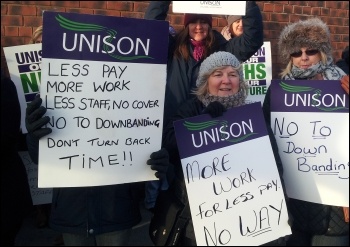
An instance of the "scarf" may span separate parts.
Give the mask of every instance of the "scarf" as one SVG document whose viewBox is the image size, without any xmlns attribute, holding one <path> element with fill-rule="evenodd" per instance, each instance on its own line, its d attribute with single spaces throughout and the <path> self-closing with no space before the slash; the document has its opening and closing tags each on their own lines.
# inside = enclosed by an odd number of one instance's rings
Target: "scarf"
<svg viewBox="0 0 350 247">
<path fill-rule="evenodd" d="M 245 100 L 247 96 L 246 95 L 243 90 L 240 89 L 238 93 L 225 97 L 215 96 L 208 93 L 205 95 L 198 96 L 198 98 L 204 105 L 206 108 L 209 104 L 210 103 L 216 101 L 220 102 L 226 109 L 229 109 L 235 107 L 241 106 L 246 104 Z"/>
<path fill-rule="evenodd" d="M 196 41 L 192 39 L 190 39 L 191 44 L 194 46 L 193 56 L 196 61 L 198 61 L 203 57 L 205 46 L 205 41 Z"/>
<path fill-rule="evenodd" d="M 285 75 L 282 79 L 289 80 L 296 80 L 300 79 L 305 80 L 313 80 L 314 76 L 318 74 L 322 74 L 323 79 L 326 80 L 338 80 L 342 78 L 345 74 L 340 68 L 335 65 L 334 65 L 332 57 L 328 57 L 325 65 L 321 61 L 314 65 L 306 69 L 301 69 L 292 64 L 292 67 L 291 72 Z"/>
</svg>

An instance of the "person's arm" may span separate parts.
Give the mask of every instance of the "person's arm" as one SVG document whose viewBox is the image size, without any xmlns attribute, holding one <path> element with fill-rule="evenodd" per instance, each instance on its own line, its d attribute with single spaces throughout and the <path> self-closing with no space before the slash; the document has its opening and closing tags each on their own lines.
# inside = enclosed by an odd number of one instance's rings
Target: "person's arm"
<svg viewBox="0 0 350 247">
<path fill-rule="evenodd" d="M 151 20 L 164 20 L 166 19 L 169 8 L 171 1 L 151 1 L 145 13 L 144 19 Z"/>
<path fill-rule="evenodd" d="M 162 146 L 166 148 L 169 152 L 169 153 L 174 150 L 177 150 L 177 146 L 174 127 L 173 124 L 175 121 L 187 118 L 196 116 L 204 113 L 203 111 L 204 109 L 202 103 L 198 100 L 194 98 L 181 103 L 175 115 L 171 117 L 166 126 L 164 126 L 163 131 L 163 137 Z"/>
<path fill-rule="evenodd" d="M 169 8 L 171 1 L 151 1 L 148 6 L 145 13 L 144 19 L 149 20 L 164 20 L 166 19 Z M 174 36 L 169 32 L 169 37 L 168 58 L 172 57 L 173 49 L 175 42 Z"/>
<path fill-rule="evenodd" d="M 263 24 L 261 12 L 257 4 L 253 1 L 246 1 L 246 15 L 242 17 L 243 29 L 244 30 L 242 35 L 233 38 L 228 41 L 225 47 L 226 51 L 230 52 L 236 56 L 241 62 L 244 62 L 257 52 L 259 48 L 263 45 Z"/>
</svg>

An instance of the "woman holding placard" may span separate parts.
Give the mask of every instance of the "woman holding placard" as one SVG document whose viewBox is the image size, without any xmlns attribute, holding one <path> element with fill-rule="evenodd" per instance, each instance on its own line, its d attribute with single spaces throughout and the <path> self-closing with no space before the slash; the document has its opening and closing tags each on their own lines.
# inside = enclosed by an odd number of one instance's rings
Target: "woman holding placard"
<svg viewBox="0 0 350 247">
<path fill-rule="evenodd" d="M 283 80 L 340 80 L 345 74 L 339 67 L 334 64 L 332 57 L 332 50 L 330 40 L 330 31 L 326 24 L 317 18 L 314 18 L 293 23 L 286 26 L 281 32 L 278 44 L 280 56 L 287 65 L 280 75 Z M 294 219 L 292 229 L 292 235 L 286 245 L 311 246 L 321 246 L 349 245 L 349 235 L 349 214 L 348 208 L 338 207 L 304 201 L 290 198 L 289 203 L 290 212 Z M 271 121 L 270 110 L 270 102 L 271 92 L 269 87 L 263 106 L 265 117 L 269 122 Z"/>
<path fill-rule="evenodd" d="M 176 112 L 180 104 L 188 99 L 193 98 L 191 91 L 196 88 L 196 81 L 198 74 L 199 68 L 203 60 L 211 54 L 217 51 L 226 51 L 235 55 L 239 61 L 245 61 L 255 54 L 263 44 L 263 25 L 261 12 L 255 1 L 246 1 L 246 15 L 242 17 L 242 23 L 246 28 L 243 34 L 228 41 L 217 31 L 212 28 L 212 16 L 209 14 L 194 14 L 186 13 L 184 16 L 184 29 L 178 32 L 175 36 L 169 35 L 167 73 L 165 98 L 164 109 L 164 126 L 166 126 L 170 119 Z M 158 20 L 165 20 L 168 12 L 171 1 L 151 1 L 145 13 L 145 19 Z"/>
<path fill-rule="evenodd" d="M 247 96 L 247 86 L 244 80 L 241 62 L 232 54 L 228 52 L 219 51 L 208 56 L 201 64 L 198 77 L 196 81 L 197 88 L 194 92 L 195 98 L 190 99 L 182 103 L 177 112 L 168 124 L 164 129 L 163 139 L 163 143 L 169 152 L 173 154 L 173 161 L 175 177 L 169 189 L 173 195 L 179 198 L 184 205 L 188 204 L 188 200 L 182 167 L 177 145 L 173 123 L 178 120 L 192 117 L 207 113 L 214 118 L 220 116 L 228 109 L 245 105 Z M 186 212 L 181 216 L 187 215 L 188 221 L 180 236 L 179 245 L 194 246 L 196 243 L 191 215 L 188 207 L 185 207 Z M 278 154 L 277 145 L 271 130 L 267 127 L 269 134 L 270 140 L 280 177 L 282 174 L 282 165 Z M 267 245 L 285 244 L 284 237 L 280 239 L 269 243 Z"/>
</svg>

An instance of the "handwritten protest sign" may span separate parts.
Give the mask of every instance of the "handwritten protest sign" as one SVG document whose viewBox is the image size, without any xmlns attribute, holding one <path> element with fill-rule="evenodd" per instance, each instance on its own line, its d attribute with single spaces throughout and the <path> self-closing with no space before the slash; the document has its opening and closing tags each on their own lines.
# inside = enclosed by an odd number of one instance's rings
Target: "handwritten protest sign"
<svg viewBox="0 0 350 247">
<path fill-rule="evenodd" d="M 261 104 L 257 102 L 228 110 L 222 117 L 213 119 L 207 114 L 178 121 L 174 125 L 190 206 L 197 244 L 201 246 L 216 245 L 240 246 L 245 245 L 260 245 L 291 233 L 290 228 L 287 222 L 288 216 L 282 186 L 261 109 Z"/>
<path fill-rule="evenodd" d="M 19 154 L 25 166 L 27 174 L 31 195 L 33 205 L 46 204 L 51 203 L 52 201 L 52 188 L 44 188 L 42 189 L 38 188 L 38 165 L 33 162 L 30 157 L 28 151 L 20 151 Z"/>
<path fill-rule="evenodd" d="M 4 47 L 4 52 L 8 67 L 11 79 L 14 83 L 16 87 L 19 101 L 21 109 L 21 125 L 22 133 L 28 133 L 25 124 L 25 114 L 27 103 L 31 102 L 39 91 L 41 75 L 42 44 L 31 44 L 29 45 L 24 45 L 8 47 Z"/>
<path fill-rule="evenodd" d="M 250 59 L 243 63 L 243 72 L 244 78 L 249 87 L 248 95 L 247 100 L 253 102 L 259 102 L 263 103 L 267 90 L 271 83 L 272 75 L 271 47 L 270 42 L 264 42 L 263 46 L 253 55 Z"/>
<path fill-rule="evenodd" d="M 54 131 L 40 140 L 39 165 L 39 187 L 63 187 L 107 185 L 151 180 L 155 180 L 154 172 L 145 164 L 151 153 L 160 149 L 161 143 L 164 98 L 169 24 L 165 21 L 158 21 L 105 16 L 50 12 L 46 11 L 44 14 L 42 74 L 42 84 L 40 90 L 44 106 L 48 109 L 47 114 L 50 118 L 49 126 Z"/>
<path fill-rule="evenodd" d="M 172 1 L 173 11 L 175 13 L 191 13 L 206 14 L 229 15 L 245 15 L 246 9 L 246 1 L 189 1 Z"/>
<path fill-rule="evenodd" d="M 297 81 L 290 81 L 272 80 L 271 89 L 271 126 L 276 138 L 284 168 L 284 179 L 288 197 L 316 203 L 349 207 L 349 98 L 342 89 L 339 81 L 311 81 L 307 80 Z"/>
</svg>

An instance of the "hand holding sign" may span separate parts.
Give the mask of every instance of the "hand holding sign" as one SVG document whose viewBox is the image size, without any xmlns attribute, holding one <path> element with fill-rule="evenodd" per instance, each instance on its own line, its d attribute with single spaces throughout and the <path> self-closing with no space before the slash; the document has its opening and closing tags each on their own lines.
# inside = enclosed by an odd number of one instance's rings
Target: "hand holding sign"
<svg viewBox="0 0 350 247">
<path fill-rule="evenodd" d="M 42 128 L 43 126 L 47 124 L 50 120 L 48 116 L 44 116 L 47 110 L 44 106 L 41 106 L 42 102 L 42 99 L 37 95 L 35 99 L 29 104 L 26 110 L 26 116 L 25 120 L 26 126 L 27 129 L 29 134 L 38 139 L 52 132 L 52 128 Z"/>
<path fill-rule="evenodd" d="M 223 111 L 224 113 L 226 110 L 226 109 L 220 102 L 216 101 L 215 102 L 211 102 L 204 110 L 203 113 L 209 113 L 211 117 L 215 118 L 223 115 Z"/>
<path fill-rule="evenodd" d="M 150 155 L 150 159 L 147 161 L 147 165 L 150 165 L 152 170 L 154 170 L 156 171 L 155 175 L 157 178 L 164 179 L 166 178 L 166 173 L 170 164 L 169 162 L 169 158 L 168 151 L 164 148 L 162 148 L 162 149 L 156 152 L 154 152 Z"/>
</svg>

